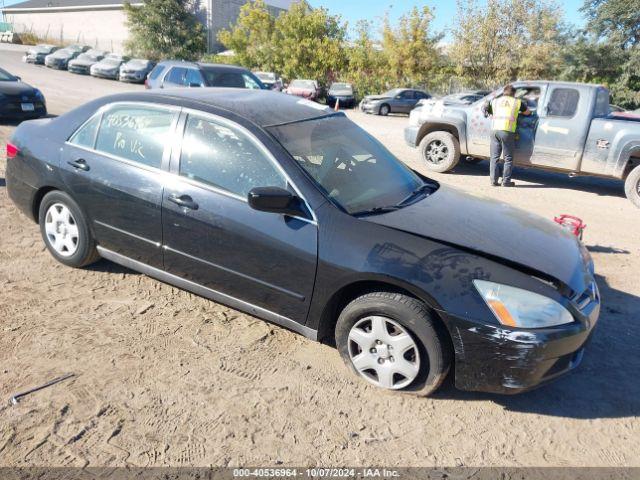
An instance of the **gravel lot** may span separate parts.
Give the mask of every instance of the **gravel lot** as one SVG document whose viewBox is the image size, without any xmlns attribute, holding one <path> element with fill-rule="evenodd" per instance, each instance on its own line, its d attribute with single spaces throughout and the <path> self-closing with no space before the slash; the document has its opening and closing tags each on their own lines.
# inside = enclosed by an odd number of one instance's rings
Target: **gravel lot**
<svg viewBox="0 0 640 480">
<path fill-rule="evenodd" d="M 639 466 L 640 388 L 639 376 L 640 249 L 639 211 L 625 199 L 620 182 L 516 170 L 517 189 L 491 189 L 486 164 L 460 166 L 455 173 L 432 177 L 475 194 L 491 196 L 548 217 L 564 212 L 579 215 L 588 225 L 584 238 L 595 259 L 604 306 L 598 330 L 579 370 L 534 392 L 512 397 L 458 392 L 449 383 L 434 398 L 420 399 L 382 392 L 351 376 L 334 349 L 314 343 L 285 330 L 104 261 L 82 271 L 57 264 L 45 250 L 37 226 L 20 215 L 7 196 L 4 179 L 5 159 L 0 159 L 0 457 L 0 466 L 236 466 L 240 465 L 399 466 Z M 44 91 L 51 114 L 59 114 L 98 95 L 142 88 L 21 64 L 19 50 L 0 50 L 0 65 Z M 348 115 L 380 139 L 403 160 L 420 170 L 416 152 L 405 146 L 401 134 L 407 117 L 378 118 L 353 112 Z M 77 377 L 30 396 L 14 407 L 7 404 L 10 395 L 68 372 Z M 0 124 L 1 151 L 15 127 Z"/>
</svg>

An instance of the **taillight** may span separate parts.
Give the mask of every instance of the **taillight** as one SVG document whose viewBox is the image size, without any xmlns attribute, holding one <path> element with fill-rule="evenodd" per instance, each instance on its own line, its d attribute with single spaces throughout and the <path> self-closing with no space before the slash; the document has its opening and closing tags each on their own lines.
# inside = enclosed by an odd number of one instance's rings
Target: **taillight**
<svg viewBox="0 0 640 480">
<path fill-rule="evenodd" d="M 151 88 L 149 86 L 148 79 L 145 79 L 144 84 L 145 88 L 147 89 Z"/>
<path fill-rule="evenodd" d="M 11 159 L 16 157 L 19 153 L 20 149 L 14 145 L 10 143 L 6 143 L 6 155 L 7 159 Z"/>
</svg>

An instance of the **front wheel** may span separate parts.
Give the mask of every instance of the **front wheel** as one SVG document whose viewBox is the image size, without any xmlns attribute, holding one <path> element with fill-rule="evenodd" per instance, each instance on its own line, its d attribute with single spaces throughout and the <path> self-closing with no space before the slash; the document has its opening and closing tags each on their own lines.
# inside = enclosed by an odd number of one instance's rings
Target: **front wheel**
<svg viewBox="0 0 640 480">
<path fill-rule="evenodd" d="M 636 207 L 640 208 L 640 165 L 638 165 L 630 172 L 625 181 L 625 193 L 627 197 Z"/>
<path fill-rule="evenodd" d="M 454 168 L 458 163 L 460 159 L 460 147 L 458 139 L 450 133 L 445 131 L 436 131 L 428 134 L 424 137 L 420 143 L 420 151 L 426 167 L 428 170 L 439 173 L 444 173 Z"/>
<path fill-rule="evenodd" d="M 99 257 L 93 237 L 88 227 L 87 222 L 81 210 L 74 200 L 66 193 L 59 191 L 53 191 L 46 194 L 41 202 L 39 212 L 39 221 L 41 233 L 46 246 L 54 258 L 65 265 L 73 267 L 82 267 L 95 262 Z"/>
<path fill-rule="evenodd" d="M 368 382 L 380 388 L 413 393 L 422 396 L 426 396 L 436 391 L 446 377 L 451 361 L 450 347 L 443 328 L 424 304 L 418 300 L 398 293 L 386 292 L 372 292 L 357 298 L 347 305 L 341 313 L 336 325 L 335 337 L 339 352 L 344 361 L 354 373 Z"/>
</svg>

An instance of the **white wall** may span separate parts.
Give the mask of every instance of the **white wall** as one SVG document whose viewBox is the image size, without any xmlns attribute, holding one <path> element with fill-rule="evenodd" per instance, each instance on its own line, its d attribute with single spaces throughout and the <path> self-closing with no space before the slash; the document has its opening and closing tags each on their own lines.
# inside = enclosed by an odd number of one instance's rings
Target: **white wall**
<svg viewBox="0 0 640 480">
<path fill-rule="evenodd" d="M 124 42 L 128 35 L 126 24 L 126 16 L 121 8 L 112 10 L 64 11 L 27 13 L 7 13 L 7 21 L 14 24 L 14 30 L 18 32 L 32 32 L 42 38 L 48 38 L 57 42 L 67 43 L 80 43 L 118 53 L 122 52 Z"/>
</svg>

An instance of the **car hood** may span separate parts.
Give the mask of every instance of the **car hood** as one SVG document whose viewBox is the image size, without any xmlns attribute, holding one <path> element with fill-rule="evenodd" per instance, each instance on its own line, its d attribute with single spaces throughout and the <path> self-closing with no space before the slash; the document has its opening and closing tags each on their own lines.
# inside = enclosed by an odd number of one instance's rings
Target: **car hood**
<svg viewBox="0 0 640 480">
<path fill-rule="evenodd" d="M 79 59 L 75 58 L 77 59 L 72 60 L 69 62 L 71 65 L 88 66 L 94 65 L 98 61 L 96 60 L 87 60 Z"/>
<path fill-rule="evenodd" d="M 389 99 L 392 97 L 381 95 L 371 95 L 365 97 L 365 100 L 370 101 L 376 101 Z"/>
<path fill-rule="evenodd" d="M 288 89 L 289 92 L 297 95 L 302 94 L 314 94 L 315 90 L 310 88 L 290 87 Z"/>
<path fill-rule="evenodd" d="M 12 95 L 29 94 L 34 93 L 35 89 L 31 86 L 21 81 L 0 81 L 0 94 Z"/>
<path fill-rule="evenodd" d="M 327 93 L 330 95 L 335 96 L 349 96 L 347 97 L 353 96 L 353 92 L 350 90 L 331 90 Z"/>
<path fill-rule="evenodd" d="M 577 293 L 585 290 L 591 281 L 591 273 L 584 260 L 576 237 L 552 221 L 488 198 L 467 194 L 443 185 L 434 194 L 416 203 L 395 211 L 375 216 L 365 217 L 368 221 L 427 238 L 458 246 L 498 260 L 502 259 L 508 263 L 536 272 L 560 281 Z"/>
</svg>

